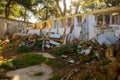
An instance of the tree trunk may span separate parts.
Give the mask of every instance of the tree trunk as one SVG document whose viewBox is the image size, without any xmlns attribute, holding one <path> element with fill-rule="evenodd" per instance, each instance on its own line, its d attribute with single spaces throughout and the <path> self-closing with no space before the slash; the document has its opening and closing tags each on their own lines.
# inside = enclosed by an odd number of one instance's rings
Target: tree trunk
<svg viewBox="0 0 120 80">
<path fill-rule="evenodd" d="M 66 4 L 66 0 L 63 0 L 64 8 L 63 15 L 61 16 L 65 16 L 66 14 L 66 7 L 67 9 Z"/>
<path fill-rule="evenodd" d="M 56 3 L 61 15 L 63 14 L 62 11 L 62 10 L 59 4 L 59 0 L 55 0 Z"/>
<path fill-rule="evenodd" d="M 26 21 L 27 13 L 27 9 L 25 8 L 24 20 L 25 23 Z"/>
<path fill-rule="evenodd" d="M 64 11 L 63 9 L 63 12 L 61 6 L 60 8 L 59 0 L 55 0 L 55 1 L 60 12 L 61 16 L 65 16 L 66 14 L 66 0 L 63 0 Z"/>
<path fill-rule="evenodd" d="M 8 18 L 10 12 L 10 8 L 11 0 L 9 1 L 7 1 L 7 3 L 5 7 L 5 18 Z"/>
</svg>

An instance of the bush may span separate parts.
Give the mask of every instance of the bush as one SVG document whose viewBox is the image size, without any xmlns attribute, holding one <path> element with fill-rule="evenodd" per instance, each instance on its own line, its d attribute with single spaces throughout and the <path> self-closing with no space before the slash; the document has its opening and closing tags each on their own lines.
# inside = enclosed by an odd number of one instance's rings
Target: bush
<svg viewBox="0 0 120 80">
<path fill-rule="evenodd" d="M 53 53 L 56 55 L 60 55 L 64 54 L 73 53 L 77 51 L 77 44 L 73 44 L 69 45 L 65 45 L 58 47 L 57 47 L 53 49 Z"/>
<path fill-rule="evenodd" d="M 16 69 L 19 68 L 20 68 L 24 66 L 24 62 L 21 62 L 23 61 L 19 58 L 17 58 L 12 61 L 12 62 Z"/>
<path fill-rule="evenodd" d="M 9 70 L 15 69 L 15 67 L 11 61 L 7 61 L 9 62 L 2 63 L 0 66 L 0 69 Z"/>
<path fill-rule="evenodd" d="M 31 52 L 31 51 L 29 47 L 25 45 L 22 45 L 18 47 L 16 51 L 16 52 L 21 53 L 27 53 Z"/>
<path fill-rule="evenodd" d="M 42 48 L 42 40 L 35 40 L 34 46 L 37 48 Z"/>
</svg>

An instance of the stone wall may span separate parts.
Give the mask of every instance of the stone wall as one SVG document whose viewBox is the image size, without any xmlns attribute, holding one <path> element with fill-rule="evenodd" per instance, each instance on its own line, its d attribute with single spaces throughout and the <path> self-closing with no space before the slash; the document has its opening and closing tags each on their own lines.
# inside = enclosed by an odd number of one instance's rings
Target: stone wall
<svg viewBox="0 0 120 80">
<path fill-rule="evenodd" d="M 27 27 L 31 26 L 32 24 L 33 23 L 25 22 L 16 20 L 1 18 L 0 16 L 0 39 L 5 39 L 5 36 L 8 35 L 10 39 L 14 33 L 26 33 L 27 31 Z"/>
</svg>

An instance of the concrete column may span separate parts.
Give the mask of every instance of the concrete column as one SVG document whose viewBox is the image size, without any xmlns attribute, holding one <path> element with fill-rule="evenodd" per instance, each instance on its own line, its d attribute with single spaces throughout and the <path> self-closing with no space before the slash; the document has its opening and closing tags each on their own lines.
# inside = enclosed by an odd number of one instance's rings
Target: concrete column
<svg viewBox="0 0 120 80">
<path fill-rule="evenodd" d="M 102 25 L 103 25 L 107 24 L 105 22 L 105 15 L 103 13 L 103 20 Z"/>
<path fill-rule="evenodd" d="M 94 22 L 95 18 L 94 15 L 89 15 L 87 19 L 88 20 L 87 23 L 88 23 L 86 27 L 87 30 L 85 31 L 87 31 L 88 39 L 90 39 L 94 38 L 94 34 L 95 36 L 94 31 Z"/>
<path fill-rule="evenodd" d="M 110 23 L 109 21 L 110 25 L 112 24 L 112 20 L 113 18 L 111 13 L 110 16 Z"/>
<path fill-rule="evenodd" d="M 54 20 L 52 20 L 52 30 L 54 27 Z"/>
<path fill-rule="evenodd" d="M 77 19 L 78 18 L 74 17 L 74 26 L 77 27 L 78 27 L 77 24 Z"/>
</svg>

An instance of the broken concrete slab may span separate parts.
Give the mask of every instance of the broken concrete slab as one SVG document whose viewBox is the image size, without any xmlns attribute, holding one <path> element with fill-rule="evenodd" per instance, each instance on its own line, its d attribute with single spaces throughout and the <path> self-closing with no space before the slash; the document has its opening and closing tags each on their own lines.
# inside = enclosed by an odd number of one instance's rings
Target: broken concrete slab
<svg viewBox="0 0 120 80">
<path fill-rule="evenodd" d="M 6 75 L 12 77 L 14 78 L 11 80 L 49 80 L 52 76 L 52 69 L 48 66 L 44 64 L 40 65 L 38 65 L 25 68 L 12 71 L 7 72 Z M 36 73 L 40 73 L 38 72 L 43 72 L 44 74 L 40 76 L 34 76 Z"/>
<path fill-rule="evenodd" d="M 116 36 L 115 38 L 115 32 L 109 31 L 108 31 L 104 33 L 105 36 L 108 41 L 110 41 L 111 44 L 115 43 L 118 39 L 117 38 Z"/>
<path fill-rule="evenodd" d="M 28 33 L 29 34 L 33 35 L 34 34 L 40 35 L 40 30 L 29 30 Z"/>
<path fill-rule="evenodd" d="M 59 38 L 62 37 L 58 34 L 52 34 L 48 37 L 53 38 Z"/>
<path fill-rule="evenodd" d="M 104 34 L 101 34 L 97 36 L 97 40 L 100 45 L 102 45 L 106 40 L 106 38 Z"/>
<path fill-rule="evenodd" d="M 48 44 L 46 44 L 46 47 L 48 48 L 52 47 Z"/>
<path fill-rule="evenodd" d="M 50 44 L 56 45 L 57 46 L 61 44 L 55 41 L 51 40 L 50 39 Z"/>
</svg>

